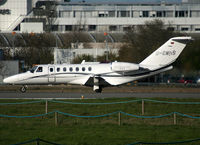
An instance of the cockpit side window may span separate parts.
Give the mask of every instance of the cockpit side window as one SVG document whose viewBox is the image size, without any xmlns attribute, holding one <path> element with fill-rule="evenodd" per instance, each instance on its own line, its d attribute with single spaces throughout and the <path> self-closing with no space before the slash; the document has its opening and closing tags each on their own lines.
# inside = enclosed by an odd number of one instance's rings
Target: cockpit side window
<svg viewBox="0 0 200 145">
<path fill-rule="evenodd" d="M 38 67 L 39 66 L 35 66 L 31 68 L 30 71 L 31 73 L 35 73 L 34 72 Z"/>
<path fill-rule="evenodd" d="M 43 67 L 38 67 L 37 71 L 35 72 L 43 72 Z"/>
</svg>

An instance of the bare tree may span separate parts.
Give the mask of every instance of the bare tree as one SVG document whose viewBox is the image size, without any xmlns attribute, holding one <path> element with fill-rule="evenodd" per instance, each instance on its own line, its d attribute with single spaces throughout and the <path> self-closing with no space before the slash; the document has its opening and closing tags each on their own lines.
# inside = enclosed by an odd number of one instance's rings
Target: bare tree
<svg viewBox="0 0 200 145">
<path fill-rule="evenodd" d="M 2 62 L 4 61 L 0 61 L 0 77 L 1 75 L 3 79 L 5 76 L 6 74 L 7 76 L 7 66 L 4 66 L 6 65 Z"/>
<path fill-rule="evenodd" d="M 52 46 L 55 44 L 55 41 L 52 36 L 54 36 L 47 33 L 43 33 L 45 34 L 36 34 L 33 36 L 32 36 L 29 34 L 22 34 L 24 35 L 23 37 L 25 40 L 27 44 L 27 46 L 20 49 L 16 52 L 16 57 L 20 60 L 24 60 L 26 65 L 31 67 L 34 64 L 47 64 L 52 62 L 53 60 Z"/>
<path fill-rule="evenodd" d="M 120 61 L 139 62 L 141 61 L 147 56 L 164 43 L 165 41 L 174 36 L 176 35 L 178 35 L 173 32 L 165 29 L 164 24 L 161 20 L 155 20 L 151 21 L 148 21 L 143 25 L 136 27 L 132 27 L 129 31 L 128 30 L 124 36 L 125 43 L 124 44 L 120 49 L 119 53 L 120 59 Z"/>
<path fill-rule="evenodd" d="M 53 29 L 54 24 L 57 18 L 57 10 L 56 12 L 57 7 L 57 3 L 56 1 L 52 1 L 48 0 L 49 1 L 38 1 L 36 5 L 36 9 L 35 7 L 33 11 L 34 13 L 34 15 L 40 17 L 39 21 L 43 21 L 43 19 L 45 19 L 44 24 L 44 30 L 48 32 L 51 32 Z"/>
<path fill-rule="evenodd" d="M 92 55 L 82 54 L 84 55 L 79 55 L 75 57 L 72 61 L 73 64 L 78 64 L 82 62 L 84 60 L 87 62 L 93 62 L 94 60 L 93 56 Z"/>
<path fill-rule="evenodd" d="M 53 28 L 53 24 L 54 24 L 57 17 L 57 13 L 56 9 L 57 5 L 56 1 L 48 1 L 46 4 L 46 13 L 45 11 L 46 20 L 47 24 L 46 22 L 46 30 L 47 32 L 51 32 Z"/>
</svg>

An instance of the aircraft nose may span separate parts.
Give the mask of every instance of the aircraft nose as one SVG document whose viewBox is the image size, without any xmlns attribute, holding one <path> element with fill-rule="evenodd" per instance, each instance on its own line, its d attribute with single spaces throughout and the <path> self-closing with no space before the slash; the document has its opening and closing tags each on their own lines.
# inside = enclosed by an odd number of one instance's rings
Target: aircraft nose
<svg viewBox="0 0 200 145">
<path fill-rule="evenodd" d="M 11 80 L 8 76 L 8 78 L 6 78 L 3 80 L 3 84 L 4 83 L 8 84 L 11 83 Z"/>
<path fill-rule="evenodd" d="M 16 80 L 16 76 L 10 76 L 12 77 L 5 78 L 3 81 L 3 83 L 9 84 L 13 84 Z"/>
</svg>

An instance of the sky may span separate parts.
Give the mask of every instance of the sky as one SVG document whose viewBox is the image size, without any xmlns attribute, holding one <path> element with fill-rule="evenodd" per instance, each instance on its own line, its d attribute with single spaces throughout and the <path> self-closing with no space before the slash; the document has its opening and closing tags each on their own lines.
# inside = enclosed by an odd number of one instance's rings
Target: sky
<svg viewBox="0 0 200 145">
<path fill-rule="evenodd" d="M 164 1 L 162 0 L 84 0 L 86 2 L 99 3 L 106 2 L 110 3 L 108 2 L 114 2 L 125 3 L 129 2 L 133 3 L 137 2 L 138 3 L 145 3 L 143 2 L 147 3 L 151 3 Z M 173 2 L 177 3 L 182 1 L 181 0 L 163 0 L 166 1 L 167 3 L 170 2 L 171 4 L 171 2 L 175 3 Z M 71 0 L 71 2 L 79 2 L 84 1 L 82 0 Z"/>
</svg>

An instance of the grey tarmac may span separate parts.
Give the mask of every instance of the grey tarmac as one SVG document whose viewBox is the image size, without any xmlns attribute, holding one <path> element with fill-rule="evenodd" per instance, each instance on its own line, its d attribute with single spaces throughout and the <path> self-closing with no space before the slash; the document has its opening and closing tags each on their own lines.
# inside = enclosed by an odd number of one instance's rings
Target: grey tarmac
<svg viewBox="0 0 200 145">
<path fill-rule="evenodd" d="M 17 92 L 0 92 L 0 99 L 80 99 L 83 97 L 86 99 L 96 99 L 115 98 L 155 98 L 155 97 L 158 98 L 200 98 L 200 93 L 174 93 L 170 92 L 168 93 L 164 92 L 164 93 L 159 92 L 147 93 L 105 93 L 75 93 L 63 92 L 65 93 L 59 92 L 29 92 L 25 93 Z"/>
</svg>

